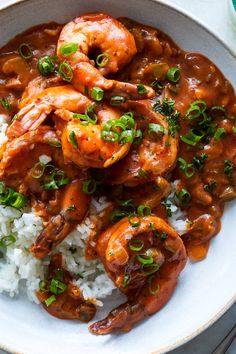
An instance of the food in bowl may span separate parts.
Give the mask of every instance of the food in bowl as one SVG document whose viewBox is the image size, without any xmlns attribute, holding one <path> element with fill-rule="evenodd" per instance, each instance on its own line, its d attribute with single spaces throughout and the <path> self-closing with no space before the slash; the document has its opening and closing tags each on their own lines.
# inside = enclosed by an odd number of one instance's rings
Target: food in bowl
<svg viewBox="0 0 236 354">
<path fill-rule="evenodd" d="M 96 334 L 106 334 L 118 329 L 127 331 L 144 318 L 156 312 L 165 305 L 176 287 L 179 275 L 186 263 L 187 255 L 194 262 L 206 257 L 210 241 L 220 230 L 220 223 L 225 201 L 235 197 L 235 163 L 236 129 L 235 120 L 236 108 L 233 88 L 214 64 L 201 54 L 185 52 L 178 48 L 170 38 L 159 30 L 123 18 L 118 20 L 101 13 L 82 15 L 64 26 L 53 23 L 35 27 L 16 37 L 0 50 L 1 143 L 0 184 L 1 250 L 0 289 L 13 295 L 18 292 L 22 284 L 31 299 L 41 304 L 48 313 L 59 318 L 89 322 L 110 293 L 120 291 L 128 300 L 110 312 L 106 318 L 91 325 L 90 330 Z"/>
</svg>

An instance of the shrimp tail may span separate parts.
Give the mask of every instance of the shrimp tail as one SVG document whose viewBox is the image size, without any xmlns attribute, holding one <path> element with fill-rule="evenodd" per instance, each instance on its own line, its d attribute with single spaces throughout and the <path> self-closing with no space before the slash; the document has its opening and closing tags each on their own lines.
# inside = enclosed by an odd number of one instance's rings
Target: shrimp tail
<svg viewBox="0 0 236 354">
<path fill-rule="evenodd" d="M 34 245 L 31 246 L 30 250 L 34 255 L 37 259 L 42 259 L 47 256 L 48 253 L 68 235 L 72 228 L 71 229 L 71 224 L 69 222 L 65 222 L 64 218 L 59 213 L 59 215 L 52 217 L 44 229 L 41 233 L 37 238 L 34 244 Z"/>
</svg>

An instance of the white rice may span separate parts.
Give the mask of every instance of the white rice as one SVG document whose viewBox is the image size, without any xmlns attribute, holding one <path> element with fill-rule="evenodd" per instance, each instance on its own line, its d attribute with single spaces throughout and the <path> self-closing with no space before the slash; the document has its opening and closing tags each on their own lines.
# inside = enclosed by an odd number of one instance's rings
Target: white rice
<svg viewBox="0 0 236 354">
<path fill-rule="evenodd" d="M 21 212 L 15 208 L 0 206 L 0 238 L 7 236 L 12 235 L 16 238 L 16 242 L 5 249 L 3 256 L 0 260 L 0 293 L 6 292 L 12 297 L 20 292 L 24 292 L 30 300 L 39 303 L 34 291 L 38 290 L 39 281 L 46 276 L 47 268 L 49 262 L 48 258 L 41 260 L 36 259 L 29 251 L 29 248 L 43 229 L 43 220 L 39 217 L 35 215 L 33 210 L 27 209 Z M 73 275 L 75 284 L 79 286 L 85 299 L 93 299 L 97 306 L 102 306 L 103 304 L 101 300 L 112 293 L 116 288 L 113 283 L 108 277 L 101 262 L 98 260 L 87 261 L 84 256 L 87 241 L 91 233 L 95 233 L 105 209 L 110 205 L 104 196 L 98 200 L 92 199 L 88 216 L 85 219 L 60 245 L 55 252 L 61 252 L 67 269 Z M 177 230 L 181 236 L 186 230 L 187 216 L 175 205 L 174 198 L 175 183 L 172 184 L 173 190 L 166 201 L 170 204 L 172 215 L 169 219 L 169 223 Z M 5 134 L 8 123 L 8 117 L 0 114 L 0 145 L 4 143 L 7 139 Z M 42 162 L 46 163 L 50 162 L 47 155 L 41 155 Z M 95 246 L 95 244 L 92 240 L 90 245 Z"/>
</svg>

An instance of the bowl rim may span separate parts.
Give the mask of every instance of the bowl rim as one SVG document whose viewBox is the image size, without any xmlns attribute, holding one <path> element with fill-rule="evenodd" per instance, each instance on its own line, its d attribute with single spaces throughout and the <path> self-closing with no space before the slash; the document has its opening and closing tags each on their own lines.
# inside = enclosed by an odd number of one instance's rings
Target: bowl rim
<svg viewBox="0 0 236 354">
<path fill-rule="evenodd" d="M 210 319 L 203 325 L 188 335 L 176 341 L 171 344 L 163 346 L 153 351 L 148 354 L 162 354 L 167 353 L 174 349 L 175 349 L 188 342 L 200 334 L 205 330 L 215 323 L 236 301 L 236 292 L 229 301 L 221 307 L 221 309 Z M 217 40 L 236 61 L 236 50 L 234 50 L 227 44 L 225 40 L 218 35 L 215 30 L 212 29 L 200 19 L 196 16 L 187 10 L 180 7 L 179 5 L 175 4 L 166 3 L 165 0 L 147 0 L 148 2 L 157 3 L 166 8 L 173 10 L 177 13 L 194 22 L 201 27 Z M 0 6 L 0 12 L 5 12 L 14 7 L 18 6 L 22 3 L 27 3 L 33 0 L 14 0 L 14 2 L 9 4 Z M 16 354 L 25 354 L 22 352 L 17 351 L 17 349 L 8 347 L 0 342 L 0 349 Z"/>
</svg>

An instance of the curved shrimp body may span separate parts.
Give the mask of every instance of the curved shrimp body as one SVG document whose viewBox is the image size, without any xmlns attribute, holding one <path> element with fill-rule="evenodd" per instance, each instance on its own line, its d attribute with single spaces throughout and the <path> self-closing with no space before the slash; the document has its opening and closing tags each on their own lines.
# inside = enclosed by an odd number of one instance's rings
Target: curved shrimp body
<svg viewBox="0 0 236 354">
<path fill-rule="evenodd" d="M 113 164 L 125 156 L 128 152 L 131 146 L 131 142 L 122 144 L 118 142 L 107 141 L 102 138 L 102 134 L 103 126 L 107 121 L 112 119 L 117 120 L 121 117 L 122 114 L 120 110 L 104 105 L 98 105 L 95 109 L 97 116 L 97 120 L 96 124 L 88 123 L 90 124 L 85 124 L 76 118 L 71 120 L 66 124 L 63 125 L 61 138 L 63 154 L 66 162 L 72 162 L 81 167 L 105 168 Z M 65 119 L 65 112 L 56 111 L 56 114 Z"/>
<path fill-rule="evenodd" d="M 80 221 L 84 218 L 88 210 L 91 197 L 83 192 L 83 181 L 87 178 L 87 174 L 71 164 L 65 165 L 60 147 L 55 147 L 59 141 L 55 132 L 49 127 L 45 126 L 41 126 L 37 129 L 26 133 L 20 137 L 9 142 L 2 149 L 1 154 L 2 158 L 0 164 L 0 178 L 5 179 L 8 185 L 29 196 L 32 204 L 40 216 L 44 218 L 46 222 L 45 228 L 36 240 L 31 250 L 37 258 L 43 258 L 57 245 L 62 241 L 75 226 Z M 43 157 L 48 159 L 49 163 L 43 166 L 39 159 Z M 38 164 L 40 169 L 38 174 L 36 167 Z M 56 179 L 55 183 L 54 175 Z"/>
<path fill-rule="evenodd" d="M 71 320 L 79 320 L 82 322 L 89 322 L 94 316 L 96 312 L 96 308 L 95 305 L 88 301 L 85 301 L 78 287 L 72 283 L 72 277 L 68 271 L 64 269 L 63 260 L 61 254 L 54 254 L 51 259 L 49 265 L 48 278 L 44 283 L 46 287 L 53 278 L 59 276 L 56 274 L 60 273 L 60 277 L 59 281 L 63 281 L 66 286 L 65 290 L 61 293 L 56 295 L 48 290 L 44 292 L 40 290 L 36 294 L 39 300 L 43 305 L 45 310 L 51 315 L 58 318 L 62 319 Z M 55 296 L 55 301 L 47 307 L 44 302 L 53 295 Z"/>
<path fill-rule="evenodd" d="M 13 138 L 18 137 L 30 130 L 34 130 L 35 129 L 44 122 L 48 115 L 52 112 L 57 109 L 66 109 L 78 113 L 83 113 L 87 107 L 88 107 L 93 103 L 88 98 L 77 91 L 70 85 L 62 86 L 51 87 L 47 88 L 41 92 L 23 107 L 20 106 L 20 110 L 17 114 L 17 118 L 12 122 L 7 131 L 8 138 Z"/>
<path fill-rule="evenodd" d="M 182 241 L 175 230 L 170 227 L 164 220 L 154 216 L 148 216 L 139 218 L 139 224 L 134 227 L 135 220 L 125 218 L 115 225 L 111 227 L 99 236 L 97 250 L 108 274 L 119 289 L 127 295 L 128 301 L 114 310 L 103 320 L 97 322 L 90 326 L 90 330 L 96 334 L 104 334 L 109 333 L 116 329 L 127 331 L 131 329 L 133 325 L 143 319 L 143 318 L 156 312 L 168 301 L 176 285 L 179 274 L 185 266 L 187 258 L 185 248 Z"/>
<path fill-rule="evenodd" d="M 165 117 L 153 111 L 151 103 L 148 101 L 130 101 L 128 104 L 129 108 L 134 109 L 140 117 L 137 121 L 137 128 L 141 128 L 143 137 L 142 142 L 139 146 L 133 146 L 128 155 L 121 161 L 109 170 L 108 173 L 107 183 L 112 184 L 123 184 L 130 187 L 136 186 L 154 179 L 158 176 L 163 176 L 173 168 L 176 161 L 178 149 L 178 137 L 173 137 L 169 134 L 168 123 Z"/>
<path fill-rule="evenodd" d="M 74 75 L 72 83 L 80 92 L 85 92 L 85 87 L 89 92 L 95 85 L 105 90 L 111 91 L 113 95 L 123 94 L 132 99 L 137 99 L 154 96 L 154 92 L 150 87 L 146 87 L 147 92 L 143 96 L 139 94 L 136 85 L 119 82 L 112 80 L 104 79 L 106 75 L 117 72 L 125 65 L 130 62 L 137 51 L 133 35 L 118 21 L 103 13 L 86 14 L 75 19 L 64 26 L 59 37 L 57 49 L 57 54 L 60 59 L 69 63 L 73 69 Z M 98 51 L 104 55 L 104 60 L 97 69 L 95 65 L 94 61 L 89 59 L 89 53 Z M 69 55 L 63 55 L 63 46 L 67 45 L 72 43 L 77 45 L 77 50 Z"/>
</svg>

